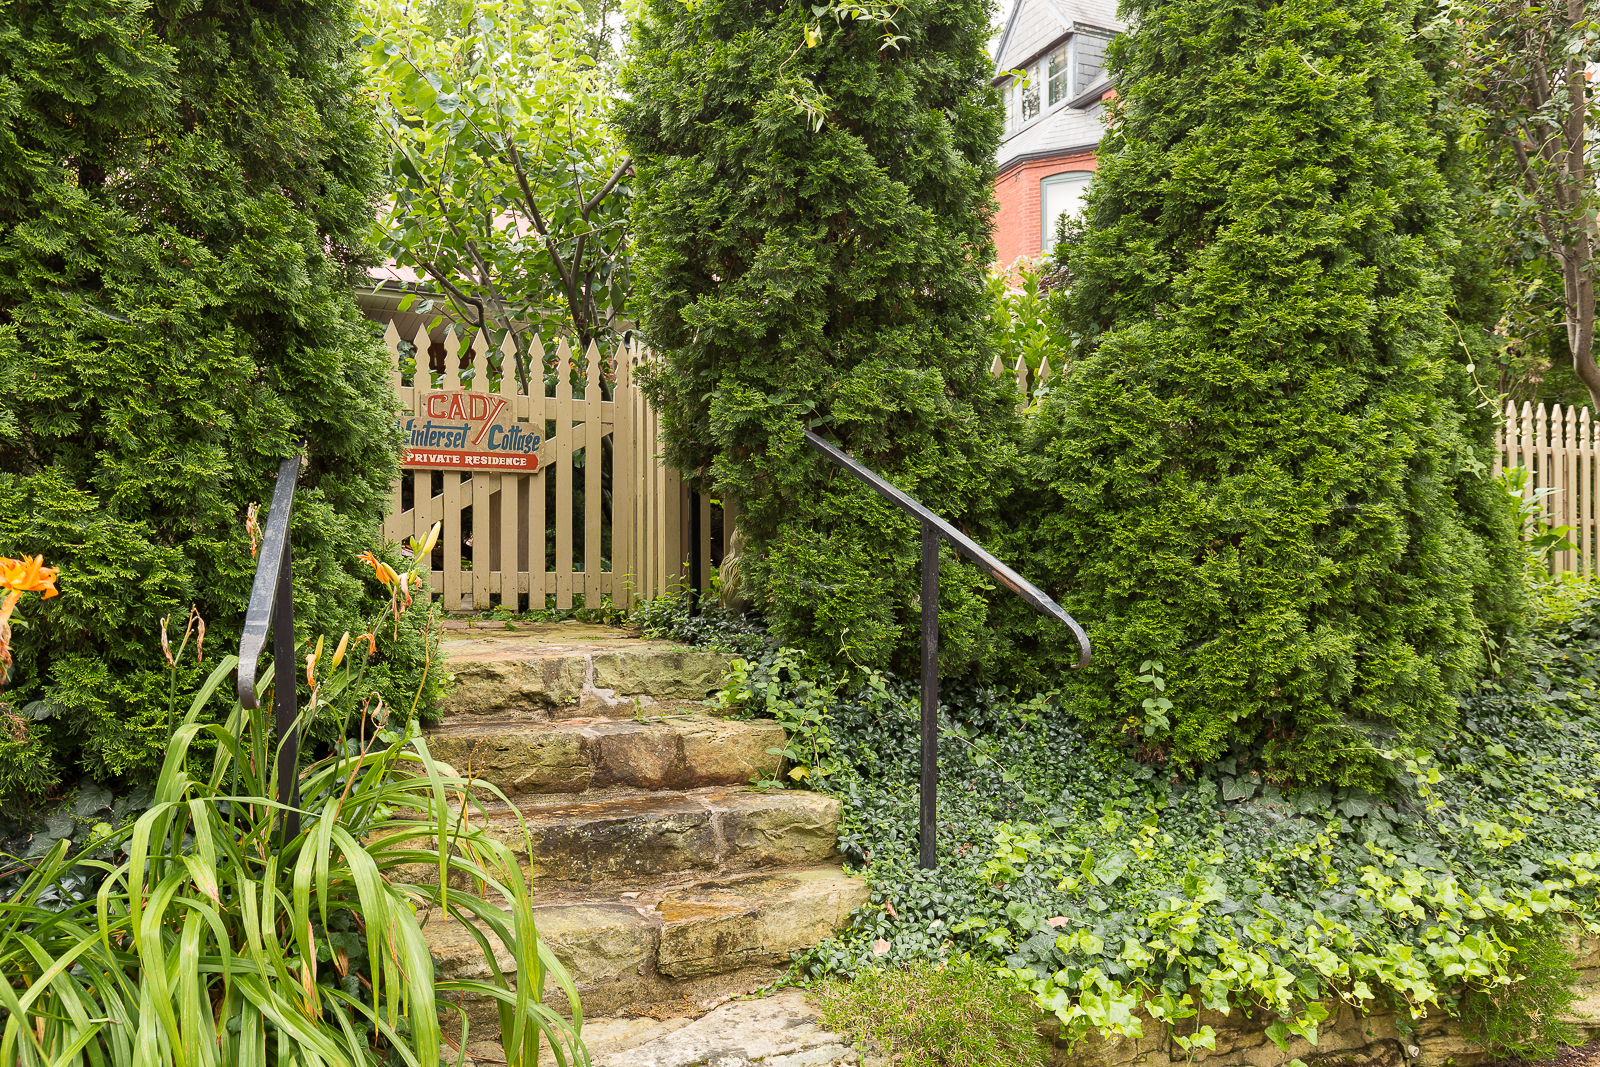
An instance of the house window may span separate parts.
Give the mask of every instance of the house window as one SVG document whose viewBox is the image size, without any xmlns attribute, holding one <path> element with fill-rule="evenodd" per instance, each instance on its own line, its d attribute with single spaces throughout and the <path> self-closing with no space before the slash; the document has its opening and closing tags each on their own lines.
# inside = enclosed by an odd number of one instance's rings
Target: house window
<svg viewBox="0 0 1600 1067">
<path fill-rule="evenodd" d="M 1051 251 L 1055 243 L 1058 223 L 1061 216 L 1075 214 L 1078 210 L 1083 195 L 1094 173 L 1086 171 L 1073 171 L 1047 176 L 1041 180 L 1040 202 L 1041 210 L 1041 252 Z"/>
<path fill-rule="evenodd" d="M 1095 33 L 1079 33 L 1070 36 L 1053 51 L 1017 74 L 1004 88 L 1008 134 L 1018 132 L 1042 113 L 1078 97 L 1102 79 L 1104 68 L 1103 54 L 1109 38 Z"/>
<path fill-rule="evenodd" d="M 1027 71 L 1028 75 L 1024 81 L 1019 81 L 1017 91 L 1018 106 L 1017 111 L 1018 120 L 1017 125 L 1018 129 L 1034 118 L 1040 113 L 1040 97 L 1038 73 L 1038 66 Z"/>
<path fill-rule="evenodd" d="M 1068 97 L 1070 86 L 1071 47 L 1070 42 L 1049 55 L 1048 60 L 1048 103 L 1052 107 Z"/>
</svg>

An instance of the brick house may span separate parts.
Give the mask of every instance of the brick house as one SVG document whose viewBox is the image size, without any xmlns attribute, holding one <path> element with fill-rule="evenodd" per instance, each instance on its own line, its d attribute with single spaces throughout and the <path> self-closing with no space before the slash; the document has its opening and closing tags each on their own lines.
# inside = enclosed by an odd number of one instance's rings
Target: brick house
<svg viewBox="0 0 1600 1067">
<path fill-rule="evenodd" d="M 1094 170 L 1105 102 L 1111 95 L 1111 86 L 1103 70 L 1102 57 L 1107 43 L 1124 28 L 1116 18 L 1116 0 L 1016 0 L 995 47 L 995 85 L 1001 89 L 1006 109 L 1006 124 L 997 158 L 996 196 L 999 203 L 995 233 L 998 265 L 1009 265 L 1022 256 L 1034 256 L 1053 247 L 1057 217 L 1075 207 Z M 1026 78 L 1011 74 L 1020 69 Z"/>
</svg>

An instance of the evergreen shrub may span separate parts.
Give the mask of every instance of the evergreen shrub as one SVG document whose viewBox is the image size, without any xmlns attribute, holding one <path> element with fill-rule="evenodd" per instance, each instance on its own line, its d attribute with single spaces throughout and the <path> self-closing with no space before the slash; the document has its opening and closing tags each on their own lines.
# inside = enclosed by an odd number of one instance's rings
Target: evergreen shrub
<svg viewBox="0 0 1600 1067">
<path fill-rule="evenodd" d="M 0 2 L 0 554 L 40 554 L 62 571 L 61 596 L 40 605 L 17 635 L 15 667 L 3 693 L 23 731 L 42 731 L 56 775 L 83 769 L 101 777 L 150 772 L 166 746 L 158 620 L 197 608 L 209 625 L 208 654 L 235 643 L 254 567 L 245 525 L 248 504 L 269 502 L 278 460 L 307 442 L 293 526 L 297 614 L 306 632 L 341 632 L 375 601 L 350 560 L 375 535 L 396 469 L 397 444 L 385 357 L 350 298 L 371 257 L 366 242 L 375 208 L 378 146 L 349 52 L 354 35 L 350 2 L 111 0 L 93 4 Z M 42 784 L 0 759 L 0 792 L 37 792 Z"/>
<path fill-rule="evenodd" d="M 1090 341 L 1067 383 L 1049 396 L 1021 450 L 1030 463 L 1011 511 L 1017 521 L 1011 554 L 1091 629 L 1096 660 L 1067 681 L 1069 704 L 1104 736 L 1125 739 L 1147 761 L 1213 762 L 1240 745 L 1260 750 L 1279 779 L 1376 784 L 1385 773 L 1374 752 L 1427 736 L 1448 722 L 1486 647 L 1517 618 L 1520 559 L 1504 495 L 1490 482 L 1489 416 L 1471 413 L 1473 387 L 1460 338 L 1482 324 L 1453 321 L 1473 262 L 1458 246 L 1458 190 L 1440 173 L 1463 149 L 1414 37 L 1418 5 L 1324 0 L 1133 0 L 1126 13 L 1133 27 L 1108 53 L 1118 88 L 1079 240 L 1067 253 L 1070 329 Z M 1004 604 L 1023 640 L 1016 667 L 1063 662 L 1073 651 L 1048 625 Z"/>
<path fill-rule="evenodd" d="M 1011 392 L 988 375 L 986 269 L 993 257 L 991 184 L 1001 119 L 985 48 L 992 13 L 986 0 L 916 0 L 893 7 L 893 26 L 791 0 L 646 0 L 634 25 L 633 58 L 620 77 L 628 96 L 616 116 L 635 163 L 636 304 L 644 333 L 661 360 L 648 385 L 664 417 L 667 457 L 706 490 L 737 499 L 749 549 L 744 576 L 772 628 L 787 642 L 836 661 L 908 666 L 917 631 L 918 524 L 807 449 L 801 431 L 810 424 L 937 511 L 978 531 L 992 521 L 996 479 L 1013 463 Z M 985 655 L 992 640 L 982 578 L 966 566 L 949 566 L 943 576 L 943 651 L 947 670 L 965 670 Z"/>
</svg>

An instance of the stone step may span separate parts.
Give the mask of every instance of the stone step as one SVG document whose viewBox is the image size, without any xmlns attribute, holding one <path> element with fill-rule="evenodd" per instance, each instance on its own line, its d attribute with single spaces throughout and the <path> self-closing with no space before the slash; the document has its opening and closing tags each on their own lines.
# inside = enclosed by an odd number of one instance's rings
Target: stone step
<svg viewBox="0 0 1600 1067">
<path fill-rule="evenodd" d="M 573 976 L 585 1016 L 603 1016 L 624 1010 L 635 1015 L 657 1010 L 692 1011 L 710 1001 L 770 984 L 792 952 L 809 947 L 841 928 L 852 911 L 868 901 L 866 883 L 832 866 L 798 866 L 724 878 L 663 883 L 646 890 L 573 893 L 545 903 L 535 909 L 536 929 Z M 440 978 L 488 978 L 490 973 L 476 940 L 460 923 L 434 918 L 423 926 Z M 475 1031 L 486 1036 L 496 1026 L 493 1003 L 468 1001 L 464 1004 Z M 505 973 L 514 973 L 517 962 L 496 943 L 496 961 Z M 567 1010 L 554 983 L 547 984 L 547 997 L 557 1009 Z"/>
<path fill-rule="evenodd" d="M 753 777 L 770 778 L 777 775 L 782 757 L 767 751 L 784 746 L 784 730 L 772 720 L 736 721 L 699 713 L 655 715 L 638 720 L 580 719 L 533 723 L 485 719 L 453 722 L 431 731 L 427 741 L 433 754 L 461 772 L 495 785 L 510 797 L 525 794 L 569 794 L 616 787 L 658 790 L 749 784 Z"/>
<path fill-rule="evenodd" d="M 836 857 L 840 804 L 836 797 L 801 791 L 756 792 L 748 789 L 704 788 L 680 791 L 612 790 L 573 796 L 518 796 L 513 806 L 497 803 L 474 810 L 473 819 L 486 818 L 485 830 L 517 852 L 538 893 L 543 882 L 589 885 L 629 881 L 642 890 L 645 880 L 689 871 L 727 873 L 776 866 L 820 864 Z M 516 817 L 520 813 L 532 845 L 531 854 Z M 566 888 L 556 883 L 551 892 Z"/>
<path fill-rule="evenodd" d="M 440 649 L 454 677 L 444 701 L 443 714 L 445 723 L 484 717 L 545 722 L 564 709 L 576 709 L 580 715 L 628 718 L 644 707 L 705 701 L 721 687 L 722 676 L 734 657 L 664 641 L 638 639 L 622 628 L 575 624 L 540 624 L 512 630 L 462 626 L 459 620 L 446 629 Z"/>
</svg>

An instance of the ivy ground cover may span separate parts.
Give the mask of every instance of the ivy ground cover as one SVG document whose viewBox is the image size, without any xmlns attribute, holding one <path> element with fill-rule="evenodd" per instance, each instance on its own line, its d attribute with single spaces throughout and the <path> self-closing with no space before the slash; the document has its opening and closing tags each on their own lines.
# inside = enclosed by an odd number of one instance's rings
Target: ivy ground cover
<svg viewBox="0 0 1600 1067">
<path fill-rule="evenodd" d="M 1595 926 L 1596 867 L 1600 865 L 1600 695 L 1596 688 L 1600 601 L 1539 637 L 1519 668 L 1482 684 L 1462 702 L 1458 723 L 1428 750 L 1394 751 L 1371 739 L 1392 779 L 1384 793 L 1329 787 L 1299 790 L 1274 779 L 1242 751 L 1196 772 L 1142 760 L 1135 736 L 1120 746 L 1095 741 L 1051 695 L 1027 699 L 992 688 L 951 688 L 942 699 L 938 871 L 917 868 L 917 699 L 912 687 L 875 675 L 863 686 L 820 683 L 783 650 L 753 654 L 723 698 L 800 728 L 789 753 L 806 780 L 838 793 L 845 802 L 843 853 L 871 881 L 872 897 L 844 932 L 796 961 L 804 977 L 843 976 L 912 960 L 972 955 L 1002 969 L 1062 1020 L 1066 1033 L 1139 1034 L 1143 1016 L 1169 1022 L 1179 1046 L 1206 1047 L 1214 1035 L 1195 1018 L 1199 1009 L 1266 1009 L 1269 1035 L 1284 1046 L 1294 1033 L 1312 1040 L 1335 998 L 1369 1011 L 1399 1009 L 1402 1020 L 1449 1011 L 1521 1048 L 1541 1038 L 1537 1007 L 1517 1001 L 1562 964 L 1558 934 L 1566 914 Z M 1522 1013 L 1518 1026 L 1503 1026 L 1505 1012 Z"/>
</svg>

